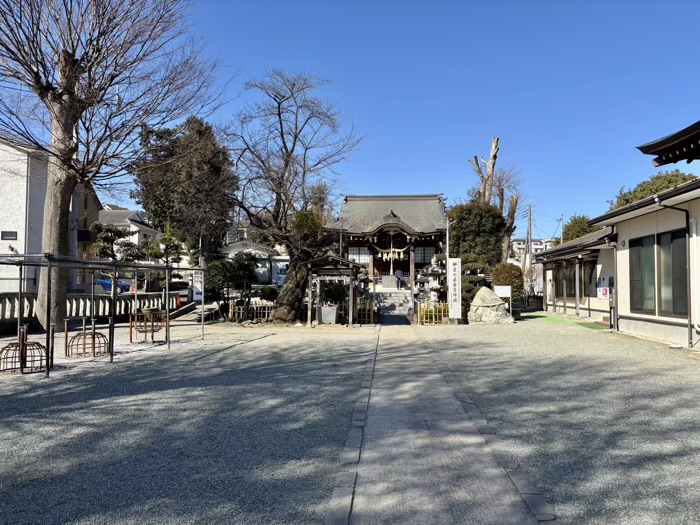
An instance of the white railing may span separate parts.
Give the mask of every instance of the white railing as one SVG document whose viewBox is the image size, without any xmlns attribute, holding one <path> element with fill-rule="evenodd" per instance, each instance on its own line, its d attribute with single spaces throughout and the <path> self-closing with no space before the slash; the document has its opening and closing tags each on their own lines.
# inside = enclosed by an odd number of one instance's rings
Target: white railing
<svg viewBox="0 0 700 525">
<path fill-rule="evenodd" d="M 129 293 L 119 294 L 116 299 L 116 315 L 119 316 L 128 314 L 144 308 L 164 308 L 163 301 L 164 292 L 149 292 L 136 295 Z M 66 314 L 68 318 L 83 317 L 89 317 L 93 312 L 91 294 L 68 294 L 66 301 L 67 310 Z M 0 293 L 0 322 L 16 320 L 19 313 L 19 293 Z M 111 316 L 111 296 L 104 294 L 94 294 L 94 315 L 98 317 Z M 23 293 L 23 318 L 28 319 L 36 316 L 37 293 Z M 177 309 L 178 292 L 170 292 L 168 304 L 170 310 Z"/>
</svg>

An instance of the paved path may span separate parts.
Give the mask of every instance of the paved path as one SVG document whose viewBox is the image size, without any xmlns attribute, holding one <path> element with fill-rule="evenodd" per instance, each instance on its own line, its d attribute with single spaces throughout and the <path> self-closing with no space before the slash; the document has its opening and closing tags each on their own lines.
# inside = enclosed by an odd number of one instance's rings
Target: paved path
<svg viewBox="0 0 700 525">
<path fill-rule="evenodd" d="M 474 424 L 464 410 L 411 326 L 382 327 L 378 349 L 351 517 L 351 525 L 431 524 L 528 525 L 537 522 Z"/>
</svg>

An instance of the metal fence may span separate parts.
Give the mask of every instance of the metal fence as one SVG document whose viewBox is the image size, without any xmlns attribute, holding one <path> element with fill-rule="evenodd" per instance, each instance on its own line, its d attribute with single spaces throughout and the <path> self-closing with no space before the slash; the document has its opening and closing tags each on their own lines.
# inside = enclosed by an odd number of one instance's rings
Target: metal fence
<svg viewBox="0 0 700 525">
<path fill-rule="evenodd" d="M 423 325 L 434 325 L 443 324 L 443 320 L 449 317 L 449 304 L 445 302 L 443 303 L 418 303 L 417 313 L 418 315 L 418 324 Z"/>
</svg>

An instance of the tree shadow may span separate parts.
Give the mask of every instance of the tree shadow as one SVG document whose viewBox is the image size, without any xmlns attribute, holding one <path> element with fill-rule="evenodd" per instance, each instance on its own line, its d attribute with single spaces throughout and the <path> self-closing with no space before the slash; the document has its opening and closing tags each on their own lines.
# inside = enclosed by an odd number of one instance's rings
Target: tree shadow
<svg viewBox="0 0 700 525">
<path fill-rule="evenodd" d="M 209 342 L 201 353 L 181 347 L 169 351 L 139 353 L 115 363 L 42 380 L 38 378 L 0 383 L 0 458 L 0 523 L 77 523 L 94 522 L 149 523 L 318 523 L 323 519 L 351 419 L 363 369 L 376 338 L 345 335 L 342 341 L 318 335 L 313 343 L 283 334 L 254 345 Z"/>
<path fill-rule="evenodd" d="M 700 481 L 700 444 L 697 439 L 700 428 L 698 365 L 679 354 L 670 353 L 656 344 L 607 333 L 594 333 L 572 325 L 547 325 L 547 331 L 521 333 L 517 327 L 495 336 L 486 332 L 456 335 L 445 332 L 433 335 L 433 351 L 436 358 L 480 408 L 483 414 L 529 473 L 534 482 L 555 505 L 563 523 L 589 524 L 598 523 L 667 523 L 673 519 L 694 521 L 700 509 L 696 494 Z M 522 339 L 537 337 L 537 345 L 521 344 Z"/>
</svg>

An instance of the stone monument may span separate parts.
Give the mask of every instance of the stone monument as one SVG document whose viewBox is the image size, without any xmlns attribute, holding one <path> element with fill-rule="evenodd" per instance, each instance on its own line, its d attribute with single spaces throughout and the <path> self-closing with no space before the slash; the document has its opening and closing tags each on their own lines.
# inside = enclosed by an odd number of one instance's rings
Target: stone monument
<svg viewBox="0 0 700 525">
<path fill-rule="evenodd" d="M 477 293 L 472 302 L 468 314 L 468 322 L 471 324 L 511 324 L 515 322 L 513 318 L 507 310 L 506 303 L 499 298 L 492 290 L 486 287 L 482 287 Z"/>
</svg>

